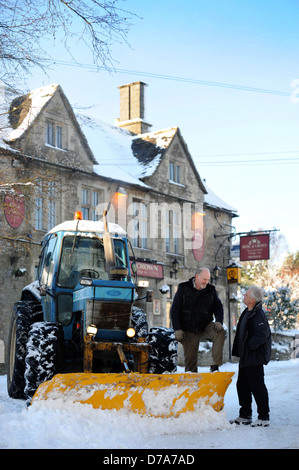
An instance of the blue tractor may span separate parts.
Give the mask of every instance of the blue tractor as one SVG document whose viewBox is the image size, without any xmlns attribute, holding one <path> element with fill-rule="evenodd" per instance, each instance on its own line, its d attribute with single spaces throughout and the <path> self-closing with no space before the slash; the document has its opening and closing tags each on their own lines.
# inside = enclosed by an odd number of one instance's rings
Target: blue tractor
<svg viewBox="0 0 299 470">
<path fill-rule="evenodd" d="M 39 385 L 49 380 L 58 373 L 104 373 L 137 372 L 141 374 L 170 372 L 176 372 L 177 347 L 172 330 L 167 328 L 153 328 L 149 333 L 145 313 L 134 305 L 136 294 L 136 287 L 131 274 L 134 270 L 135 262 L 130 266 L 127 235 L 119 225 L 107 223 L 105 210 L 102 223 L 83 220 L 79 213 L 74 220 L 65 222 L 55 227 L 47 233 L 42 243 L 37 280 L 23 289 L 21 299 L 14 306 L 9 337 L 9 355 L 7 379 L 8 394 L 14 398 L 24 398 L 30 401 Z"/>
</svg>

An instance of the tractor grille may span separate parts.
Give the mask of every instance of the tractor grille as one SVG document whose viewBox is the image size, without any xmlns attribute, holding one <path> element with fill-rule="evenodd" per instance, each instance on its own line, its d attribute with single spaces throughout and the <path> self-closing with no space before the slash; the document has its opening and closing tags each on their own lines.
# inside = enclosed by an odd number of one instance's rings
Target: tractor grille
<svg viewBox="0 0 299 470">
<path fill-rule="evenodd" d="M 115 302 L 93 301 L 88 301 L 86 309 L 86 325 L 94 324 L 98 329 L 121 330 L 126 330 L 130 325 L 131 307 L 130 303 Z"/>
</svg>

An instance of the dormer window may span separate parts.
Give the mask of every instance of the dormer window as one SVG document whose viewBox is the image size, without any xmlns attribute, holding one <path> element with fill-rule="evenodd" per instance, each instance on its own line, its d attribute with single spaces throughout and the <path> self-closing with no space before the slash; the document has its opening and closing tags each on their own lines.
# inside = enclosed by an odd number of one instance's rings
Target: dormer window
<svg viewBox="0 0 299 470">
<path fill-rule="evenodd" d="M 52 122 L 47 122 L 46 124 L 45 141 L 46 145 L 61 149 L 63 148 L 62 143 L 62 126 L 56 125 Z"/>
<path fill-rule="evenodd" d="M 173 162 L 170 162 L 169 165 L 169 181 L 176 183 L 181 184 L 181 166 Z"/>
</svg>

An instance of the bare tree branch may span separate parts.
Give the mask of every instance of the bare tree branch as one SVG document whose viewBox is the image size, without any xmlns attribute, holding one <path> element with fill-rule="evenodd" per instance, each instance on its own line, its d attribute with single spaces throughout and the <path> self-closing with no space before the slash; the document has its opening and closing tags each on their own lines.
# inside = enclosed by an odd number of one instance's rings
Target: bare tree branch
<svg viewBox="0 0 299 470">
<path fill-rule="evenodd" d="M 135 15 L 118 7 L 119 0 L 0 0 L 0 59 L 1 73 L 0 78 L 6 83 L 11 83 L 11 78 L 20 75 L 29 73 L 32 66 L 38 66 L 45 70 L 49 64 L 50 58 L 49 53 L 42 48 L 42 40 L 51 39 L 55 40 L 58 36 L 62 36 L 64 46 L 71 54 L 75 40 L 82 44 L 91 51 L 94 63 L 110 69 L 113 68 L 111 53 L 112 44 L 116 42 L 127 42 L 126 37 L 131 25 L 130 21 Z"/>
</svg>

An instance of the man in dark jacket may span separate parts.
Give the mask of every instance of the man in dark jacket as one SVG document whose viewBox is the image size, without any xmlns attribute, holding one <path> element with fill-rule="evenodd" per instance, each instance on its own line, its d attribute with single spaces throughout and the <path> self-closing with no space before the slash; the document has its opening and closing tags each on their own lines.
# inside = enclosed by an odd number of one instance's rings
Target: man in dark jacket
<svg viewBox="0 0 299 470">
<path fill-rule="evenodd" d="M 247 307 L 242 314 L 239 320 L 233 345 L 232 354 L 240 358 L 239 363 L 239 370 L 237 382 L 237 391 L 239 399 L 240 409 L 238 418 L 232 422 L 238 424 L 250 424 L 253 426 L 269 426 L 269 403 L 268 392 L 264 380 L 264 370 L 263 365 L 269 362 L 271 354 L 271 333 L 267 318 L 262 308 L 262 302 L 263 294 L 260 288 L 253 286 L 245 293 L 243 301 Z M 252 424 L 252 394 L 257 404 L 258 419 Z"/>
<path fill-rule="evenodd" d="M 202 336 L 213 341 L 212 352 L 212 356 L 213 362 L 211 366 L 211 372 L 217 371 L 222 362 L 222 356 L 225 333 L 223 326 L 223 306 L 217 294 L 214 286 L 209 284 L 210 276 L 210 271 L 206 268 L 199 268 L 196 273 L 195 276 L 188 281 L 179 284 L 178 289 L 175 295 L 171 309 L 171 317 L 176 339 L 183 344 L 185 363 L 185 371 L 197 372 L 197 363 L 199 342 Z M 215 322 L 212 320 L 215 316 Z"/>
</svg>

